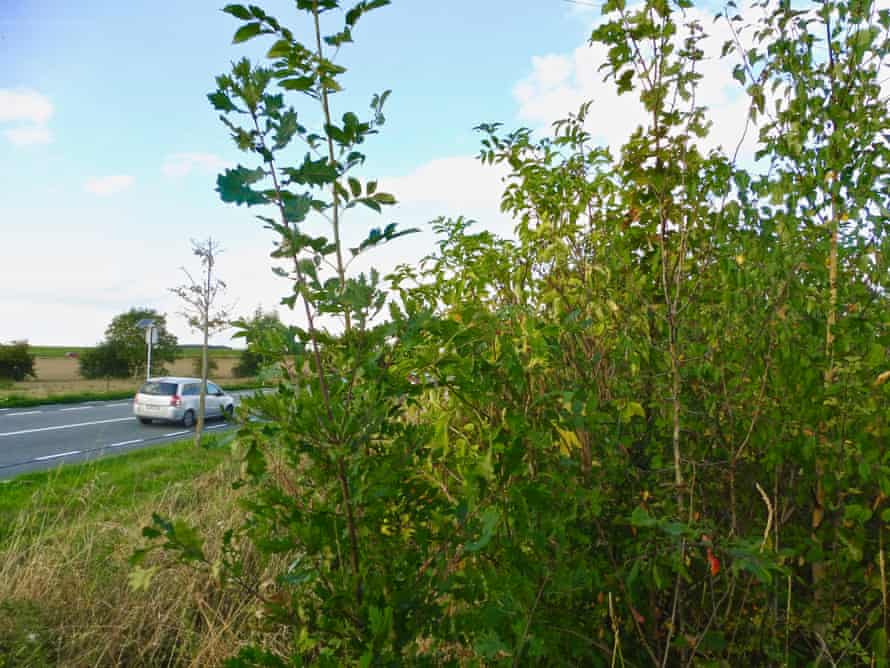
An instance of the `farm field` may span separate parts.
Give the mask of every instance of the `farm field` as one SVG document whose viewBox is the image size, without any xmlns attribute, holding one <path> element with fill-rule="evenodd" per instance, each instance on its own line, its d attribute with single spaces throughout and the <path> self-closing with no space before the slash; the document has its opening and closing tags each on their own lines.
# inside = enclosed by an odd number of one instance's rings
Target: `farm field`
<svg viewBox="0 0 890 668">
<path fill-rule="evenodd" d="M 66 354 L 71 353 L 81 354 L 86 351 L 92 349 L 92 346 L 30 346 L 30 352 L 40 358 L 65 358 Z M 211 356 L 217 359 L 222 358 L 238 358 L 242 350 L 226 348 L 212 348 L 211 346 L 210 351 Z M 178 353 L 184 358 L 194 358 L 200 355 L 200 346 L 181 346 Z"/>
<path fill-rule="evenodd" d="M 57 348 L 62 354 L 47 356 L 42 353 L 46 348 L 35 347 L 36 357 L 35 370 L 38 378 L 19 382 L 10 383 L 0 386 L 0 399 L 12 395 L 22 396 L 35 399 L 65 394 L 83 394 L 87 393 L 135 391 L 141 379 L 108 379 L 86 380 L 79 375 L 79 364 L 77 359 L 64 357 L 64 352 L 76 352 L 83 349 L 73 348 Z M 222 382 L 231 381 L 235 378 L 232 371 L 238 361 L 238 351 L 211 351 L 211 357 L 216 361 L 218 368 L 210 374 L 213 379 Z M 171 375 L 190 376 L 194 375 L 194 360 L 197 354 L 182 358 L 167 367 Z"/>
</svg>

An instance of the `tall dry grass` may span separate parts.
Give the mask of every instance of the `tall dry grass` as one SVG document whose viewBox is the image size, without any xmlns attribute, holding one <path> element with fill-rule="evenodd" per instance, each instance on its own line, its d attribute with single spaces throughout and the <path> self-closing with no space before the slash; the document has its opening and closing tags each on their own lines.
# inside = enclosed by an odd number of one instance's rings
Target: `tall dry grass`
<svg viewBox="0 0 890 668">
<path fill-rule="evenodd" d="M 89 509 L 98 492 L 99 479 L 85 485 L 62 505 L 47 513 L 38 490 L 7 532 L 0 550 L 0 667 L 24 665 L 99 666 L 218 666 L 247 642 L 257 642 L 270 648 L 282 647 L 286 639 L 260 626 L 260 603 L 243 589 L 221 588 L 209 570 L 167 564 L 170 555 L 155 554 L 145 564 L 160 567 L 146 591 L 131 589 L 128 579 L 133 571 L 127 561 L 135 548 L 144 545 L 140 527 L 150 524 L 152 512 L 180 519 L 197 528 L 206 539 L 205 554 L 212 560 L 219 556 L 223 532 L 239 521 L 238 493 L 230 486 L 237 476 L 237 465 L 229 460 L 190 481 L 171 483 L 151 502 L 122 503 L 98 518 Z M 246 575 L 260 588 L 264 582 L 264 568 L 254 558 Z"/>
</svg>

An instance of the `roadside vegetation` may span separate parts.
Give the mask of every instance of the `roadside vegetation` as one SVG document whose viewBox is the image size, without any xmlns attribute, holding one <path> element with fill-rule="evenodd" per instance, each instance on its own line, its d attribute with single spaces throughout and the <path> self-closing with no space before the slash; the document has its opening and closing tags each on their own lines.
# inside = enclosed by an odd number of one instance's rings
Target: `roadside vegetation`
<svg viewBox="0 0 890 668">
<path fill-rule="evenodd" d="M 217 665 L 250 638 L 276 643 L 256 628 L 258 608 L 254 599 L 243 592 L 221 592 L 213 574 L 177 568 L 167 574 L 163 588 L 149 591 L 135 587 L 128 559 L 142 540 L 139 528 L 157 511 L 173 514 L 201 528 L 201 533 L 220 545 L 225 524 L 241 512 L 236 503 L 240 493 L 231 488 L 239 472 L 225 445 L 213 437 L 204 437 L 204 447 L 197 450 L 189 440 L 43 473 L 28 474 L 0 484 L 0 664 L 3 668 L 47 666 L 110 666 Z M 247 569 L 259 585 L 263 576 L 259 560 Z"/>
<path fill-rule="evenodd" d="M 389 91 L 378 91 L 361 113 L 338 108 L 346 69 L 333 59 L 349 52 L 366 15 L 390 4 L 385 0 L 363 0 L 343 13 L 337 0 L 297 0 L 298 31 L 256 5 L 228 5 L 236 44 L 265 39 L 265 60 L 235 60 L 208 97 L 246 162 L 218 176 L 217 191 L 224 203 L 263 210 L 260 220 L 276 234 L 274 271 L 286 281 L 282 305 L 299 313 L 302 326 L 240 324 L 252 354 L 278 370 L 277 390 L 244 401 L 263 421 L 242 421 L 235 439 L 236 458 L 118 519 L 92 517 L 90 531 L 40 548 L 33 566 L 0 578 L 21 620 L 44 620 L 55 630 L 83 610 L 97 648 L 72 640 L 95 663 L 256 666 L 537 665 L 632 666 L 888 665 L 890 621 L 886 546 L 890 507 L 890 112 L 885 87 L 890 44 L 890 12 L 869 1 L 774 5 L 743 17 L 731 2 L 718 19 L 729 39 L 717 47 L 705 39 L 713 18 L 684 0 L 607 1 L 591 38 L 608 53 L 602 72 L 623 94 L 637 98 L 645 117 L 617 152 L 597 145 L 589 131 L 597 110 L 590 102 L 553 126 L 548 136 L 491 122 L 480 125 L 480 160 L 509 170 L 501 205 L 516 221 L 516 239 L 500 239 L 462 218 L 435 220 L 438 244 L 432 254 L 385 277 L 356 270 L 351 261 L 411 232 L 386 223 L 350 249 L 340 241 L 341 227 L 355 206 L 381 212 L 396 200 L 373 180 L 366 148 L 383 128 Z M 727 58 L 747 109 L 759 163 L 704 143 L 713 127 L 697 95 L 706 61 Z M 77 569 L 51 560 L 125 556 L 101 541 L 111 530 L 128 537 L 132 565 L 83 588 L 73 613 L 52 590 L 18 588 L 29 571 L 46 587 L 67 589 Z M 30 546 L 50 526 L 37 507 L 6 542 Z M 143 614 L 151 617 L 140 646 L 127 636 Z"/>
<path fill-rule="evenodd" d="M 25 341 L 17 341 L 6 344 L 0 344 L 0 383 L 22 382 L 29 377 L 35 377 L 35 356 Z"/>
</svg>

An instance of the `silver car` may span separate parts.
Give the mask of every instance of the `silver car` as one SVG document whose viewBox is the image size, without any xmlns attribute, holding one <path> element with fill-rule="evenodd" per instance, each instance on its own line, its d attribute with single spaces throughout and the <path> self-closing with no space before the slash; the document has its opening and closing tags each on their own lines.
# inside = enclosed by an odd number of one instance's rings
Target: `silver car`
<svg viewBox="0 0 890 668">
<path fill-rule="evenodd" d="M 144 425 L 156 420 L 161 420 L 180 423 L 187 428 L 195 424 L 199 408 L 200 378 L 182 377 L 161 377 L 148 380 L 140 388 L 134 398 L 133 413 Z M 231 416 L 234 410 L 234 398 L 226 393 L 215 383 L 208 381 L 205 402 L 205 417 Z"/>
</svg>

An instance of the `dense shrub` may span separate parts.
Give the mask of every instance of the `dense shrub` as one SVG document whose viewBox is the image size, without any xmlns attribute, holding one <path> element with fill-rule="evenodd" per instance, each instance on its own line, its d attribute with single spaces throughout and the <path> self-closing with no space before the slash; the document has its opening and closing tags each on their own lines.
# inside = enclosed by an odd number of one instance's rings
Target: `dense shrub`
<svg viewBox="0 0 890 668">
<path fill-rule="evenodd" d="M 115 342 L 105 341 L 90 349 L 83 351 L 79 358 L 79 368 L 81 376 L 87 379 L 116 378 L 127 378 L 132 376 L 130 360 L 125 347 Z"/>
<path fill-rule="evenodd" d="M 247 346 L 240 354 L 238 362 L 233 369 L 233 375 L 241 378 L 258 376 L 267 366 L 276 362 L 278 358 L 278 352 L 287 346 L 287 339 L 293 340 L 294 332 L 284 325 L 275 311 L 265 312 L 261 308 L 257 308 L 251 316 L 237 320 L 233 324 L 241 329 L 235 336 L 246 340 Z"/>
<path fill-rule="evenodd" d="M 22 381 L 29 377 L 36 377 L 35 368 L 35 356 L 29 352 L 29 344 L 25 341 L 18 341 L 7 344 L 0 344 L 0 379 L 18 381 Z"/>
<path fill-rule="evenodd" d="M 238 361 L 232 370 L 233 375 L 240 378 L 254 377 L 259 374 L 262 364 L 262 355 L 254 350 L 249 348 L 242 351 L 239 356 Z"/>
<path fill-rule="evenodd" d="M 301 233 L 309 210 L 325 211 L 338 238 L 342 202 L 380 208 L 392 199 L 347 172 L 366 158 L 358 149 L 382 121 L 382 97 L 374 97 L 370 121 L 348 112 L 312 135 L 270 89 L 275 79 L 327 106 L 341 72 L 255 6 L 229 5 L 226 11 L 244 21 L 235 41 L 273 33 L 273 70 L 238 61 L 210 98 L 240 145 L 254 151 L 257 167 L 228 170 L 217 180 L 222 200 L 247 205 L 274 204 L 281 218 L 264 220 L 282 237 L 273 253 L 295 285 L 282 303 L 299 308 L 307 323 L 292 337 L 270 338 L 262 348 L 282 369 L 278 390 L 245 401 L 263 420 L 244 422 L 238 436 L 251 489 L 248 521 L 227 535 L 232 555 L 242 541 L 288 562 L 266 604 L 267 623 L 295 635 L 290 657 L 247 648 L 236 665 L 888 665 L 885 526 L 890 517 L 890 373 L 888 170 L 890 120 L 877 65 L 890 49 L 890 12 L 843 0 L 809 12 L 783 2 L 748 26 L 729 16 L 728 32 L 754 41 L 750 50 L 730 40 L 723 51 L 740 59 L 733 76 L 745 84 L 765 170 L 744 170 L 725 151 L 701 148 L 711 123 L 697 93 L 709 43 L 689 2 L 652 0 L 633 7 L 609 1 L 591 38 L 604 47 L 606 73 L 622 93 L 637 93 L 645 116 L 618 153 L 593 145 L 594 108 L 585 104 L 544 138 L 525 128 L 504 134 L 498 124 L 483 124 L 482 159 L 510 170 L 501 208 L 516 220 L 515 241 L 474 232 L 466 220 L 438 220 L 436 252 L 388 277 L 397 293 L 385 324 L 372 324 L 388 300 L 375 273 L 349 275 L 338 243 Z M 186 526 L 158 518 L 143 534 L 209 568 L 200 537 Z M 297 132 L 310 145 L 326 137 L 329 158 L 283 167 L 280 152 Z M 374 1 L 347 12 L 347 29 L 327 38 L 330 45 L 352 42 L 352 26 Z M 399 235 L 389 225 L 352 249 L 353 256 Z M 225 582 L 244 588 L 238 556 L 223 568 Z M 319 3 L 298 3 L 319 30 Z M 327 317 L 344 324 L 339 336 L 318 325 Z M 811 54 L 825 34 L 829 57 Z M 246 128 L 236 126 L 243 108 L 252 116 Z"/>
</svg>

